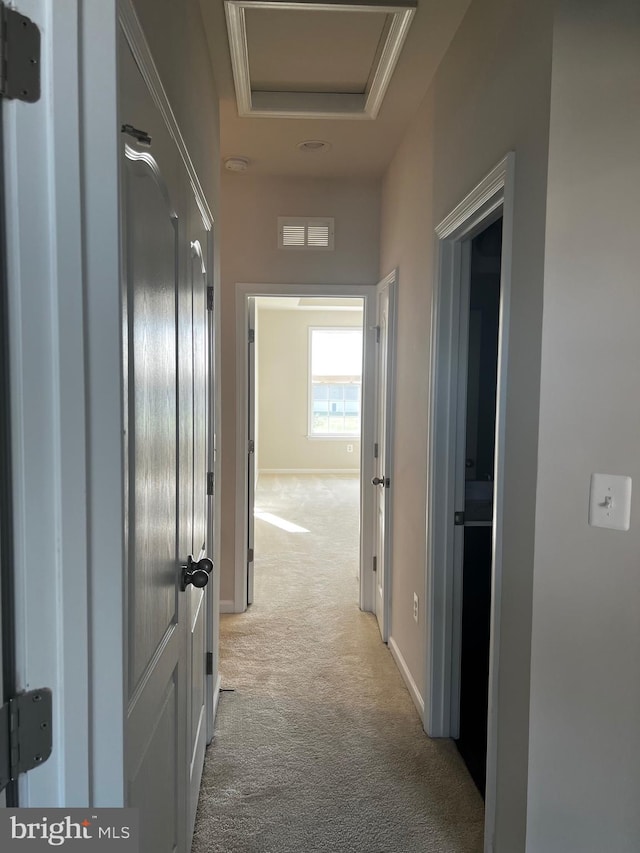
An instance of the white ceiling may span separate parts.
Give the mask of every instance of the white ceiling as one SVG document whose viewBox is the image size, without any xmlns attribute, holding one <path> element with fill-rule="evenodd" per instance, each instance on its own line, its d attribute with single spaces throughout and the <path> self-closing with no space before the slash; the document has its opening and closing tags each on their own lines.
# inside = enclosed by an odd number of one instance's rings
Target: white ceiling
<svg viewBox="0 0 640 853">
<path fill-rule="evenodd" d="M 264 91 L 278 91 L 364 93 L 387 15 L 377 13 L 316 11 L 311 14 L 307 12 L 258 9 L 246 11 L 247 38 L 251 79 L 256 89 Z"/>
<path fill-rule="evenodd" d="M 381 175 L 389 163 L 409 122 L 417 109 L 437 68 L 471 0 L 420 0 L 388 90 L 376 120 L 356 119 L 238 117 L 224 11 L 224 0 L 200 0 L 220 101 L 222 160 L 232 155 L 249 159 L 249 174 L 323 177 Z M 381 16 L 361 13 L 328 12 L 299 13 L 248 9 L 246 13 L 251 75 L 265 89 L 280 89 L 285 83 L 289 91 L 313 91 L 329 85 L 334 92 L 361 91 L 382 29 Z M 301 152 L 296 144 L 306 139 L 322 139 L 332 144 L 330 150 L 321 152 Z M 244 180 L 239 173 L 234 179 Z"/>
</svg>

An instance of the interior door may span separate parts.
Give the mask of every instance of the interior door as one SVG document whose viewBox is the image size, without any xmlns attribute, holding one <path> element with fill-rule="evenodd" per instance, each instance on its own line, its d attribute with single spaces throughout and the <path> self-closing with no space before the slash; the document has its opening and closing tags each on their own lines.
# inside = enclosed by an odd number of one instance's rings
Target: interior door
<svg viewBox="0 0 640 853">
<path fill-rule="evenodd" d="M 376 366 L 376 431 L 374 475 L 373 481 L 375 506 L 374 517 L 375 602 L 375 612 L 383 641 L 387 643 L 389 636 L 389 620 L 390 598 L 389 591 L 390 551 L 390 515 L 392 447 L 392 429 L 393 358 L 395 315 L 395 277 L 389 277 L 377 285 Z"/>
<path fill-rule="evenodd" d="M 6 463 L 9 458 L 5 452 L 6 443 L 5 428 L 9 424 L 6 415 L 8 411 L 8 378 L 7 365 L 6 276 L 4 221 L 4 175 L 3 162 L 4 158 L 3 145 L 3 126 L 2 105 L 0 99 L 0 288 L 0 345 L 2 349 L 0 353 L 0 416 L 2 420 L 0 424 L 0 633 L 0 707 L 5 703 L 6 683 L 10 676 L 9 663 L 5 658 L 7 647 L 4 634 L 8 626 L 3 609 L 8 605 L 5 587 L 7 583 L 9 567 L 6 562 L 5 545 L 5 530 L 8 513 L 6 481 L 7 477 Z M 0 792 L 0 807 L 6 806 L 6 794 L 4 786 Z"/>
<path fill-rule="evenodd" d="M 248 369 L 248 398 L 247 405 L 248 427 L 247 468 L 247 493 L 248 497 L 247 520 L 247 605 L 252 605 L 254 596 L 254 528 L 255 484 L 255 445 L 256 435 L 255 398 L 256 394 L 255 379 L 256 372 L 255 357 L 255 299 L 251 296 L 248 300 L 248 357 L 247 361 Z"/>
<path fill-rule="evenodd" d="M 189 849 L 193 809 L 191 783 L 200 777 L 194 763 L 191 715 L 200 716 L 198 686 L 204 676 L 204 655 L 197 654 L 199 591 L 183 590 L 183 569 L 194 550 L 194 535 L 199 549 L 203 546 L 201 510 L 194 513 L 196 486 L 195 464 L 195 398 L 200 396 L 202 381 L 200 359 L 194 359 L 194 340 L 200 333 L 200 315 L 195 322 L 187 207 L 189 180 L 176 147 L 125 43 L 120 41 L 121 180 L 123 265 L 125 449 L 128 644 L 126 660 L 128 696 L 125 767 L 128 805 L 141 809 L 141 853 L 185 853 Z M 199 762 L 202 749 L 197 749 L 194 760 Z M 192 689 L 197 696 L 193 703 L 189 697 Z"/>
<path fill-rule="evenodd" d="M 203 246 L 207 246 L 207 234 L 193 198 L 189 221 L 191 238 L 189 279 L 192 311 L 192 336 L 193 456 L 192 498 L 193 514 L 193 554 L 197 561 L 207 554 L 207 502 L 208 343 L 207 292 L 207 268 Z M 206 706 L 207 601 L 209 587 L 201 588 L 189 585 L 186 591 L 188 603 L 188 689 L 189 775 L 188 838 L 193 834 L 207 737 Z"/>
</svg>

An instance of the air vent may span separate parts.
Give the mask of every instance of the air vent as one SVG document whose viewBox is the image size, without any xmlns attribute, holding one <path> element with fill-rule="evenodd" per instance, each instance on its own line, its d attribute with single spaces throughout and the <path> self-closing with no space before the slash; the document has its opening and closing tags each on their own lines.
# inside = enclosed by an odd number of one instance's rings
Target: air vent
<svg viewBox="0 0 640 853">
<path fill-rule="evenodd" d="M 327 218 L 278 217 L 278 248 L 285 249 L 334 250 L 334 218 Z"/>
</svg>

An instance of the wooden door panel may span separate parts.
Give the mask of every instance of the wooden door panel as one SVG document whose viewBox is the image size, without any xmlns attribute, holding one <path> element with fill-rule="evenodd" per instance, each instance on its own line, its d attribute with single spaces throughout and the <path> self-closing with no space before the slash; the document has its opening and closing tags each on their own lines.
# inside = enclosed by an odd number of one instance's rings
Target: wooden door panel
<svg viewBox="0 0 640 853">
<path fill-rule="evenodd" d="M 187 737 L 187 601 L 178 584 L 179 566 L 192 548 L 192 489 L 189 462 L 193 447 L 189 440 L 191 399 L 190 344 L 180 345 L 180 332 L 191 334 L 191 295 L 186 284 L 188 254 L 185 250 L 184 182 L 180 155 L 123 39 L 120 56 L 120 122 L 148 133 L 151 145 L 141 145 L 133 134 L 122 133 L 122 220 L 125 330 L 124 353 L 125 376 L 127 516 L 127 657 L 129 692 L 126 727 L 126 755 L 127 805 L 140 808 L 141 853 L 186 853 Z"/>
<path fill-rule="evenodd" d="M 192 198 L 190 220 L 191 246 L 190 279 L 193 301 L 192 350 L 193 404 L 193 547 L 196 560 L 208 551 L 207 534 L 207 491 L 208 345 L 206 232 L 194 198 Z M 188 592 L 189 625 L 189 650 L 190 656 L 188 702 L 189 724 L 188 756 L 189 760 L 188 828 L 192 833 L 195 820 L 206 742 L 206 613 L 207 591 L 189 587 Z"/>
<path fill-rule="evenodd" d="M 128 796 L 129 803 L 139 808 L 141 815 L 152 817 L 141 821 L 141 850 L 157 853 L 172 853 L 179 849 L 179 804 L 175 798 L 175 792 L 170 784 L 159 784 L 159 780 L 170 780 L 176 777 L 178 758 L 176 735 L 179 717 L 178 698 L 180 694 L 177 681 L 178 673 L 175 669 L 162 697 L 158 699 L 159 712 L 153 726 L 145 733 L 140 733 L 144 745 L 130 777 Z"/>
<path fill-rule="evenodd" d="M 207 648 L 206 593 L 192 586 L 180 591 L 180 568 L 191 554 L 197 560 L 207 547 L 208 325 L 205 256 L 207 233 L 192 194 L 190 179 L 178 150 L 124 40 L 120 57 L 120 106 L 123 131 L 122 185 L 124 270 L 126 279 L 124 364 L 125 374 L 128 575 L 127 592 L 129 699 L 127 722 L 127 755 L 128 805 L 141 808 L 142 853 L 187 853 L 193 830 L 206 741 L 206 654 Z M 141 145 L 132 127 L 151 137 L 149 145 Z"/>
<path fill-rule="evenodd" d="M 176 496 L 177 482 L 176 437 L 176 354 L 175 309 L 177 246 L 177 223 L 158 179 L 146 161 L 131 161 L 127 156 L 125 212 L 127 235 L 129 306 L 130 433 L 129 437 L 130 493 L 129 513 L 130 543 L 129 605 L 132 615 L 129 669 L 130 687 L 134 688 L 150 663 L 168 629 L 176 620 Z"/>
<path fill-rule="evenodd" d="M 208 321 L 207 314 L 207 275 L 205 254 L 206 248 L 206 232 L 201 225 L 191 243 L 191 280 L 193 295 L 193 411 L 194 430 L 193 435 L 193 463 L 194 467 L 193 488 L 193 504 L 194 554 L 197 558 L 206 548 L 207 506 L 207 462 L 208 374 L 207 363 L 208 359 L 207 340 Z"/>
</svg>

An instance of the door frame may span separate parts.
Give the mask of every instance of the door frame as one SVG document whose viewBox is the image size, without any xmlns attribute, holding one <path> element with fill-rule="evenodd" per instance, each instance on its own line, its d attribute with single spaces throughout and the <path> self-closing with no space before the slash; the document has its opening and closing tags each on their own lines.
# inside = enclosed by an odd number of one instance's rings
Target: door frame
<svg viewBox="0 0 640 853">
<path fill-rule="evenodd" d="M 361 610 L 371 612 L 375 603 L 373 563 L 373 502 L 370 498 L 370 482 L 373 474 L 375 379 L 375 361 L 376 285 L 331 284 L 321 285 L 236 283 L 236 479 L 234 593 L 233 602 L 222 602 L 224 611 L 240 613 L 246 611 L 247 591 L 246 548 L 248 524 L 248 460 L 247 456 L 248 428 L 248 352 L 246 332 L 248 328 L 248 298 L 262 296 L 321 297 L 359 297 L 364 299 L 363 328 L 363 347 L 362 423 L 360 447 L 360 570 L 359 605 Z"/>
<path fill-rule="evenodd" d="M 121 17 L 137 21 L 131 0 L 104 0 L 100 3 L 19 0 L 19 9 L 41 28 L 41 100 L 30 105 L 11 100 L 3 104 L 4 162 L 6 173 L 7 246 L 14 536 L 16 688 L 51 687 L 54 705 L 53 752 L 47 763 L 18 779 L 21 807 L 77 805 L 121 806 L 125 800 L 123 765 L 125 704 L 122 665 L 126 632 L 123 617 L 122 340 L 119 250 L 117 79 L 117 38 Z M 166 108 L 184 158 L 189 156 L 172 113 Z M 217 505 L 214 523 L 219 567 L 220 511 Z M 219 365 L 221 338 L 217 335 L 215 359 Z M 154 93 L 168 105 L 163 88 Z M 198 198 L 207 203 L 198 183 Z"/>
<path fill-rule="evenodd" d="M 489 843 L 495 826 L 495 810 L 499 677 L 500 673 L 499 650 L 502 576 L 503 506 L 505 463 L 505 423 L 507 387 L 514 196 L 515 154 L 509 152 L 496 166 L 449 214 L 436 228 L 436 272 L 432 316 L 431 344 L 429 451 L 427 515 L 427 553 L 426 596 L 429 624 L 426 682 L 429 687 L 429 699 L 425 712 L 425 729 L 431 737 L 449 737 L 453 733 L 459 705 L 461 614 L 461 581 L 455 565 L 454 531 L 457 431 L 461 428 L 458 416 L 460 371 L 466 369 L 460 364 L 461 332 L 459 324 L 461 297 L 465 289 L 464 244 L 502 215 L 503 221 L 494 472 L 494 504 L 488 717 L 487 767 L 485 811 L 485 849 L 490 849 Z"/>
<path fill-rule="evenodd" d="M 384 487 L 385 513 L 384 551 L 382 565 L 384 575 L 383 583 L 381 636 L 384 642 L 391 644 L 391 618 L 393 531 L 392 515 L 393 511 L 393 491 L 395 487 L 394 470 L 394 430 L 396 352 L 398 281 L 398 269 L 396 268 L 382 279 L 376 286 L 376 325 L 378 321 L 378 297 L 382 290 L 389 289 L 389 311 L 387 331 L 386 393 L 384 417 L 385 423 L 385 469 L 381 474 L 390 480 L 390 486 Z M 379 382 L 379 352 L 376 346 L 375 357 L 375 407 L 374 442 L 378 442 L 379 404 L 378 398 Z M 377 551 L 376 527 L 374 521 L 374 547 Z M 374 613 L 376 602 L 375 581 L 379 578 L 374 577 Z M 374 517 L 376 514 L 376 499 L 374 498 Z M 392 649 L 394 653 L 397 649 L 394 642 Z"/>
</svg>

